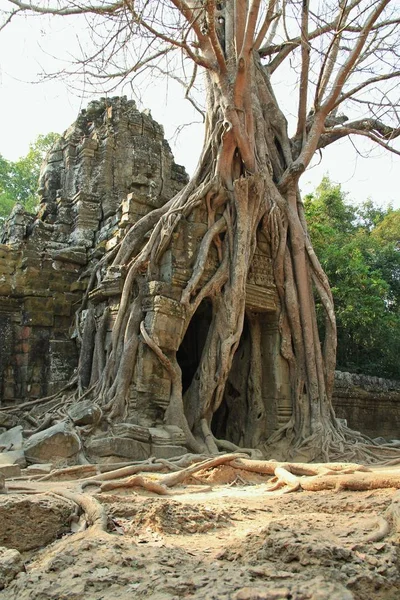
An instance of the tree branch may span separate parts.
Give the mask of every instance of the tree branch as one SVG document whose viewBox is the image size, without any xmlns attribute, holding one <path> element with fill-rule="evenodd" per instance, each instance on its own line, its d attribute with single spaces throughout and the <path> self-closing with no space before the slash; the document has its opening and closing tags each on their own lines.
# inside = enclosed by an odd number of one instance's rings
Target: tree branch
<svg viewBox="0 0 400 600">
<path fill-rule="evenodd" d="M 210 63 L 206 61 L 206 59 L 193 52 L 193 51 L 186 42 L 179 41 L 156 30 L 148 23 L 137 13 L 132 8 L 131 13 L 137 24 L 143 27 L 153 35 L 157 38 L 167 42 L 176 47 L 178 47 L 184 50 L 194 62 L 208 69 L 211 68 Z"/>
<path fill-rule="evenodd" d="M 38 5 L 30 3 L 26 3 L 19 0 L 6 0 L 16 6 L 21 10 L 25 11 L 29 11 L 42 14 L 66 16 L 92 13 L 105 15 L 112 14 L 125 7 L 125 1 L 119 1 L 104 5 L 97 5 L 75 6 L 72 8 L 58 8 L 42 7 Z"/>
<path fill-rule="evenodd" d="M 166 55 L 174 49 L 170 47 L 159 51 L 146 58 L 141 61 L 136 62 L 133 66 L 127 69 L 108 74 L 103 72 L 91 72 L 87 70 L 86 73 L 91 76 L 97 79 L 106 79 L 125 78 L 132 73 L 136 72 L 156 59 Z"/>
<path fill-rule="evenodd" d="M 356 63 L 367 40 L 369 34 L 374 24 L 388 4 L 389 4 L 390 0 L 381 0 L 378 5 L 368 18 L 349 56 L 340 70 L 334 82 L 332 91 L 321 107 L 327 115 L 331 111 L 338 98 L 349 75 L 352 71 Z"/>
<path fill-rule="evenodd" d="M 309 1 L 310 0 L 303 0 L 302 3 L 301 39 L 301 70 L 299 91 L 298 118 L 296 136 L 301 137 L 303 144 L 306 133 L 307 97 L 308 95 L 308 84 L 310 61 L 310 46 L 308 38 Z"/>
<path fill-rule="evenodd" d="M 387 80 L 392 79 L 396 77 L 400 77 L 400 70 L 395 70 L 395 71 L 373 77 L 367 80 L 356 86 L 347 92 L 340 95 L 340 96 L 331 109 L 333 110 L 338 107 L 341 103 L 350 98 L 352 99 L 358 92 L 372 84 Z"/>
<path fill-rule="evenodd" d="M 378 120 L 370 118 L 371 119 L 363 119 L 351 122 L 342 127 L 337 127 L 323 131 L 318 144 L 318 149 L 321 149 L 344 137 L 351 135 L 361 135 L 368 138 L 393 153 L 400 155 L 400 152 L 388 144 L 387 142 L 400 137 L 400 128 L 391 128 Z"/>
<path fill-rule="evenodd" d="M 274 14 L 275 7 L 278 0 L 269 0 L 269 3 L 266 15 L 258 33 L 254 45 L 254 49 L 258 51 L 260 47 L 265 38 L 265 37 L 268 32 L 270 26 L 274 19 L 278 18 L 278 14 Z"/>
<path fill-rule="evenodd" d="M 214 52 L 215 57 L 217 61 L 219 68 L 221 74 L 226 74 L 227 68 L 224 54 L 219 40 L 216 32 L 215 21 L 215 0 L 206 0 L 205 5 L 205 9 L 207 17 L 208 37 Z"/>
<path fill-rule="evenodd" d="M 198 15 L 195 15 L 194 11 L 196 8 L 190 6 L 182 0 L 171 0 L 172 4 L 177 8 L 187 21 L 190 26 L 195 32 L 199 42 L 201 46 L 205 47 L 209 45 L 209 41 L 206 35 L 205 36 L 201 30 L 199 22 L 199 17 L 201 13 L 201 6 L 197 6 Z"/>
<path fill-rule="evenodd" d="M 0 27 L 0 31 L 2 31 L 11 21 L 14 16 L 20 12 L 21 12 L 21 9 L 17 9 L 17 10 L 12 11 L 8 16 L 4 22 Z"/>
<path fill-rule="evenodd" d="M 251 3 L 249 10 L 248 8 L 243 44 L 240 55 L 249 53 L 248 52 L 252 49 L 254 40 L 254 36 L 258 17 L 260 4 L 260 0 L 252 0 Z"/>
<path fill-rule="evenodd" d="M 315 93 L 314 105 L 316 109 L 319 105 L 322 98 L 325 92 L 336 63 L 338 57 L 341 38 L 342 38 L 343 29 L 343 25 L 349 13 L 349 9 L 344 4 L 340 12 L 338 22 L 338 27 L 326 53 L 324 57 L 322 66 L 319 75 Z"/>
</svg>

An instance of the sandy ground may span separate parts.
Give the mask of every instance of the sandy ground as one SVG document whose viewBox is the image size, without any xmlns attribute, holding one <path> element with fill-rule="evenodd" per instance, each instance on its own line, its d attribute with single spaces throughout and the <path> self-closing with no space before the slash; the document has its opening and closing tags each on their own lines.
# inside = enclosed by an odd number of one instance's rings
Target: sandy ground
<svg viewBox="0 0 400 600">
<path fill-rule="evenodd" d="M 106 506 L 109 519 L 109 533 L 97 533 L 90 529 L 65 535 L 43 549 L 22 553 L 24 563 L 19 573 L 0 593 L 0 598 L 6 600 L 106 600 L 150 598 L 154 600 L 205 599 L 210 600 L 348 600 L 398 600 L 400 596 L 400 540 L 398 534 L 391 533 L 378 542 L 368 540 L 379 529 L 380 519 L 391 502 L 395 489 L 360 492 L 299 492 L 287 494 L 267 494 L 263 477 L 255 475 L 242 477 L 236 472 L 233 480 L 228 467 L 213 469 L 202 478 L 212 486 L 211 492 L 190 493 L 190 488 L 167 497 L 159 497 L 137 490 L 125 490 L 94 495 Z"/>
</svg>

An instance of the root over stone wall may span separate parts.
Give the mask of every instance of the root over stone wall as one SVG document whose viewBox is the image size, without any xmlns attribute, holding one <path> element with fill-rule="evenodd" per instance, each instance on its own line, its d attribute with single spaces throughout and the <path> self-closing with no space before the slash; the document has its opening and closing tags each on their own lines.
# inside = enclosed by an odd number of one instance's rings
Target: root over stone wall
<svg viewBox="0 0 400 600">
<path fill-rule="evenodd" d="M 92 102 L 54 146 L 45 161 L 39 184 L 40 206 L 37 215 L 28 214 L 18 205 L 3 225 L 0 245 L 0 406 L 6 406 L 49 395 L 63 388 L 78 369 L 79 349 L 85 336 L 85 324 L 92 320 L 97 335 L 104 335 L 103 352 L 98 361 L 98 370 L 108 351 L 121 296 L 122 273 L 109 267 L 106 277 L 90 286 L 89 298 L 94 311 L 79 310 L 89 282 L 104 257 L 116 251 L 127 231 L 145 215 L 169 201 L 189 181 L 184 168 L 175 164 L 161 126 L 146 112 L 138 111 L 134 102 L 122 97 Z M 259 387 L 260 402 L 249 416 L 259 426 L 248 431 L 265 431 L 269 435 L 289 421 L 292 411 L 288 367 L 281 355 L 278 319 L 279 302 L 272 269 L 270 244 L 266 238 L 259 234 L 246 284 L 245 324 L 225 390 L 224 399 L 212 422 L 213 433 L 240 445 L 257 447 L 257 434 L 246 433 L 238 416 L 248 410 L 247 386 L 242 383 L 249 379 L 250 351 L 258 337 L 262 340 L 259 359 L 268 364 Z M 198 207 L 181 220 L 174 233 L 170 248 L 162 257 L 158 274 L 143 286 L 142 309 L 147 330 L 163 351 L 177 354 L 185 390 L 189 386 L 197 367 L 211 317 L 207 301 L 201 304 L 182 341 L 184 315 L 180 298 L 191 274 L 195 249 L 208 227 L 208 216 L 204 207 Z M 336 373 L 334 402 L 338 417 L 347 419 L 350 426 L 372 436 L 400 437 L 400 383 Z M 170 394 L 170 382 L 160 361 L 147 345 L 139 343 L 137 361 L 129 391 L 130 421 L 135 443 L 146 444 L 152 435 L 159 445 L 164 443 L 156 427 L 162 422 Z M 210 279 L 218 264 L 218 248 L 211 246 L 201 281 Z M 79 364 L 85 386 L 91 384 L 84 377 L 85 364 Z M 180 429 L 175 434 L 175 444 L 182 444 Z"/>
</svg>

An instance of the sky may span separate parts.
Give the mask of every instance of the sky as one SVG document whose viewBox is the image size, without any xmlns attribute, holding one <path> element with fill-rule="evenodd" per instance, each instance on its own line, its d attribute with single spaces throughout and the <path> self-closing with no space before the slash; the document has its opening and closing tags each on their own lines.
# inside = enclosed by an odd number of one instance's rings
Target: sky
<svg viewBox="0 0 400 600">
<path fill-rule="evenodd" d="M 0 154 L 12 161 L 27 153 L 30 143 L 40 134 L 45 134 L 51 131 L 61 133 L 74 122 L 80 110 L 86 106 L 91 97 L 84 98 L 81 90 L 72 90 L 61 77 L 42 79 L 41 72 L 55 73 L 63 66 L 62 60 L 78 51 L 81 42 L 79 30 L 70 19 L 52 18 L 46 20 L 31 17 L 16 20 L 0 32 Z M 390 201 L 395 208 L 400 208 L 400 157 L 368 144 L 364 146 L 357 141 L 358 153 L 350 140 L 343 140 L 324 150 L 322 160 L 316 156 L 315 164 L 303 175 L 300 186 L 304 194 L 315 189 L 325 174 L 335 183 L 339 183 L 352 201 L 358 203 L 370 198 L 378 204 L 387 205 Z M 194 171 L 201 149 L 203 138 L 203 128 L 200 116 L 184 98 L 184 90 L 174 81 L 165 82 L 160 79 L 140 88 L 139 109 L 149 108 L 154 118 L 163 125 L 177 162 L 184 165 L 190 174 Z M 278 87 L 278 95 L 284 103 L 294 92 L 281 80 Z M 122 91 L 129 97 L 138 96 L 138 92 L 129 88 Z M 7 0 L 0 0 L 0 6 L 4 6 Z M 177 128 L 184 125 L 177 137 Z"/>
</svg>

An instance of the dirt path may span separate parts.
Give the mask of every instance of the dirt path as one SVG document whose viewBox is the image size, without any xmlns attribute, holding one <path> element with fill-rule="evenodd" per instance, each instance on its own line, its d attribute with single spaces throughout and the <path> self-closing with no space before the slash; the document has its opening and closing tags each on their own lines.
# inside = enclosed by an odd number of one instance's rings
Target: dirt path
<svg viewBox="0 0 400 600">
<path fill-rule="evenodd" d="M 235 485 L 218 485 L 209 493 L 180 493 L 164 498 L 130 490 L 95 495 L 107 507 L 110 533 L 95 533 L 90 530 L 67 535 L 43 549 L 25 555 L 25 568 L 0 594 L 0 598 L 6 600 L 92 600 L 146 598 L 154 600 L 202 599 L 209 600 L 348 600 L 398 600 L 400 592 L 400 547 L 398 535 L 390 534 L 381 541 L 367 541 L 379 528 L 379 519 L 390 504 L 395 490 L 390 489 L 365 492 L 305 492 L 283 495 L 267 495 L 264 483 L 243 486 L 238 480 Z"/>
</svg>

